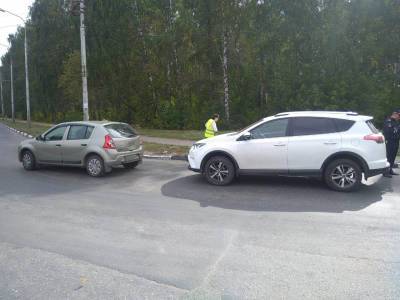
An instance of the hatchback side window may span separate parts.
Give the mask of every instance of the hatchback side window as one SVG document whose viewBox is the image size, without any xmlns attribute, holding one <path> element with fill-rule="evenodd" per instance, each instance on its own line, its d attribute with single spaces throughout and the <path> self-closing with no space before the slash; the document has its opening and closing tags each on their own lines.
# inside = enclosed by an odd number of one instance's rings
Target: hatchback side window
<svg viewBox="0 0 400 300">
<path fill-rule="evenodd" d="M 45 140 L 48 141 L 58 141 L 62 140 L 66 129 L 66 126 L 61 126 L 54 129 L 45 135 Z"/>
<path fill-rule="evenodd" d="M 250 131 L 251 133 L 252 139 L 262 139 L 269 138 L 282 137 L 286 136 L 288 123 L 288 119 L 279 119 L 277 120 L 270 121 L 262 124 L 255 128 Z"/>
<path fill-rule="evenodd" d="M 88 139 L 90 136 L 93 130 L 93 127 L 89 126 L 81 125 L 71 125 L 68 134 L 67 139 L 70 140 L 77 140 Z"/>
<path fill-rule="evenodd" d="M 315 135 L 324 134 L 335 133 L 336 131 L 335 125 L 332 119 L 328 118 L 306 117 L 299 117 L 291 119 L 291 136 L 296 136 Z"/>
</svg>

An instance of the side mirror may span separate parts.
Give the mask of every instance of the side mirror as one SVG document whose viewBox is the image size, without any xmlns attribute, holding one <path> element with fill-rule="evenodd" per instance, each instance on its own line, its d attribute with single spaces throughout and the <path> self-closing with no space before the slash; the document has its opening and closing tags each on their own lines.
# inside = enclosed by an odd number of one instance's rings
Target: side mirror
<svg viewBox="0 0 400 300">
<path fill-rule="evenodd" d="M 249 132 L 244 133 L 242 136 L 239 137 L 238 141 L 244 141 L 251 140 L 252 138 L 252 134 Z"/>
<path fill-rule="evenodd" d="M 44 135 L 40 135 L 36 137 L 36 140 L 40 141 L 44 141 L 45 140 L 43 136 Z"/>
</svg>

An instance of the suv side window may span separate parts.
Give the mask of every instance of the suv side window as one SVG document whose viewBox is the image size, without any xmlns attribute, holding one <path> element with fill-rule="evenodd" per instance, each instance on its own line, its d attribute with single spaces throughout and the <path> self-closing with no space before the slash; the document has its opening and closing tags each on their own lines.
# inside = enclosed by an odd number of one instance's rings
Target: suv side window
<svg viewBox="0 0 400 300">
<path fill-rule="evenodd" d="M 291 119 L 291 136 L 297 136 L 314 135 L 334 133 L 336 132 L 336 128 L 334 123 L 331 118 L 307 117 L 297 117 Z"/>
<path fill-rule="evenodd" d="M 51 131 L 45 135 L 45 140 L 48 141 L 58 141 L 62 140 L 66 129 L 66 126 L 59 126 Z"/>
<path fill-rule="evenodd" d="M 79 140 L 86 139 L 90 138 L 90 136 L 93 130 L 93 127 L 84 125 L 71 125 L 68 133 L 67 140 Z"/>
<path fill-rule="evenodd" d="M 263 139 L 268 138 L 283 137 L 287 135 L 288 118 L 285 119 L 279 119 L 266 122 L 251 130 L 250 132 L 252 136 L 252 139 Z"/>
<path fill-rule="evenodd" d="M 344 119 L 333 119 L 334 122 L 336 126 L 338 132 L 344 132 L 348 130 L 354 125 L 355 121 Z"/>
</svg>

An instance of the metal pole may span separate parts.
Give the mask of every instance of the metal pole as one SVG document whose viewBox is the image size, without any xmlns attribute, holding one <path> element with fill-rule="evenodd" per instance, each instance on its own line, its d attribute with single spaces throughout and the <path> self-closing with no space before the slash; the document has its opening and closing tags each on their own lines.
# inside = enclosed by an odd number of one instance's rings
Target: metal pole
<svg viewBox="0 0 400 300">
<path fill-rule="evenodd" d="M 4 107 L 3 92 L 3 87 L 2 82 L 3 84 L 2 73 L 2 69 L 0 69 L 0 89 L 1 101 L 1 105 L 2 117 L 6 116 L 5 115 Z"/>
<path fill-rule="evenodd" d="M 13 79 L 13 65 L 12 58 L 10 58 L 10 73 L 11 81 L 10 79 L 11 85 L 11 101 L 12 119 L 13 123 L 15 123 L 15 115 L 14 100 L 14 96 Z"/>
<path fill-rule="evenodd" d="M 27 33 L 27 26 L 25 22 L 25 36 L 24 40 L 25 56 L 25 69 L 26 89 L 26 104 L 27 120 L 28 128 L 32 127 L 31 126 L 30 103 L 29 87 L 28 62 L 28 55 Z"/>
<path fill-rule="evenodd" d="M 87 79 L 86 56 L 86 47 L 85 36 L 84 13 L 84 0 L 80 0 L 80 28 L 81 50 L 81 61 L 82 83 L 82 87 L 83 109 L 83 120 L 88 122 L 89 118 L 89 111 L 88 96 Z"/>
<path fill-rule="evenodd" d="M 12 15 L 20 19 L 24 23 L 25 27 L 25 36 L 24 40 L 25 56 L 25 65 L 26 93 L 26 99 L 27 119 L 28 127 L 31 127 L 30 108 L 29 89 L 28 67 L 28 63 L 27 46 L 27 42 L 26 29 L 27 25 L 24 18 L 10 11 L 0 8 L 0 12 L 7 13 Z"/>
</svg>

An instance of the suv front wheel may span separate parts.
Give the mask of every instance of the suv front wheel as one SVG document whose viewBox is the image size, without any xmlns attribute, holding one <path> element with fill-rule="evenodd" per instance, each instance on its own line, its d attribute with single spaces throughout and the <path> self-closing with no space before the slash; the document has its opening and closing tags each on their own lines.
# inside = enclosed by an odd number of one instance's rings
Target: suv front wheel
<svg viewBox="0 0 400 300">
<path fill-rule="evenodd" d="M 361 184 L 362 176 L 362 171 L 360 167 L 357 163 L 352 160 L 348 159 L 337 159 L 329 164 L 325 170 L 324 174 L 324 178 L 327 185 L 332 189 L 337 191 L 346 192 L 350 192 L 355 190 L 359 188 Z"/>
<path fill-rule="evenodd" d="M 235 168 L 231 160 L 223 156 L 214 156 L 209 159 L 206 163 L 204 169 L 204 175 L 209 183 L 221 186 L 230 184 L 233 180 L 235 176 Z"/>
</svg>

